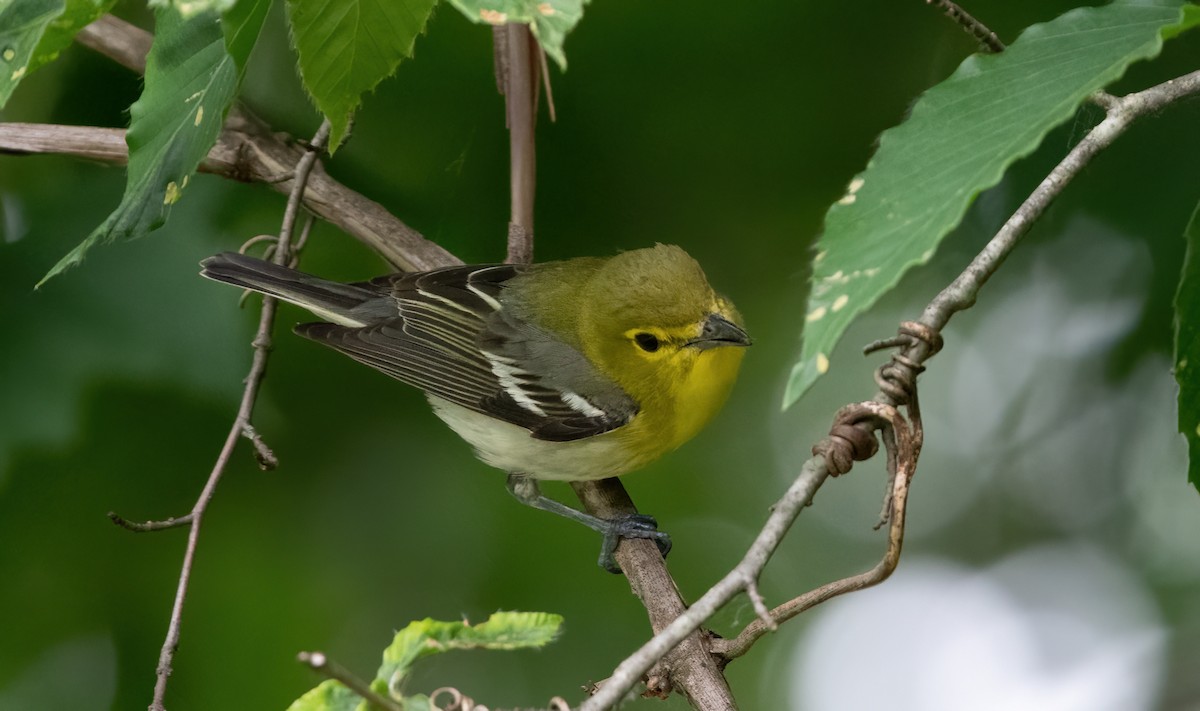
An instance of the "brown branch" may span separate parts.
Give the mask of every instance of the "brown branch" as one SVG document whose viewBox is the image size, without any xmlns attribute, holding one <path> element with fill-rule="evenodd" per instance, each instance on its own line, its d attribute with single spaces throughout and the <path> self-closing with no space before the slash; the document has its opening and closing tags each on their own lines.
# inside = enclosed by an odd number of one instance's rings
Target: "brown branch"
<svg viewBox="0 0 1200 711">
<path fill-rule="evenodd" d="M 538 77 L 540 68 L 536 60 L 538 48 L 527 24 L 512 23 L 494 28 L 497 80 L 506 103 L 506 122 L 510 137 L 510 179 L 511 211 L 507 239 L 506 263 L 530 263 L 533 258 L 533 236 L 536 175 L 536 155 L 535 132 Z"/>
<path fill-rule="evenodd" d="M 313 172 L 304 198 L 306 209 L 340 228 L 374 250 L 397 268 L 408 271 L 419 271 L 462 263 L 458 259 L 393 216 L 382 206 L 333 179 L 319 165 Z M 246 182 L 261 182 L 284 194 L 291 193 L 291 168 L 305 154 L 305 148 L 269 131 L 265 124 L 243 108 L 231 114 L 220 137 L 200 166 L 200 171 Z M 0 123 L 0 153 L 16 155 L 47 154 L 69 155 L 119 165 L 127 163 L 128 155 L 123 129 L 16 123 Z"/>
<path fill-rule="evenodd" d="M 147 56 L 153 40 L 153 35 L 123 20 L 111 15 L 104 15 L 79 31 L 75 38 L 79 43 L 112 59 L 123 66 L 140 74 L 145 74 Z"/>
<path fill-rule="evenodd" d="M 124 129 L 44 124 L 14 123 L 0 123 L 0 153 L 14 155 L 58 154 L 120 165 L 127 163 L 128 154 Z"/>
<path fill-rule="evenodd" d="M 654 635 L 659 634 L 689 610 L 656 545 L 650 539 L 622 539 L 614 555 L 632 590 L 645 607 Z M 659 658 L 669 677 L 669 686 L 683 694 L 696 709 L 736 709 L 736 702 L 716 658 L 711 654 L 709 633 L 697 627 Z M 573 482 L 572 487 L 586 509 L 595 516 L 606 519 L 638 511 L 619 479 L 606 479 L 594 482 Z"/>
</svg>

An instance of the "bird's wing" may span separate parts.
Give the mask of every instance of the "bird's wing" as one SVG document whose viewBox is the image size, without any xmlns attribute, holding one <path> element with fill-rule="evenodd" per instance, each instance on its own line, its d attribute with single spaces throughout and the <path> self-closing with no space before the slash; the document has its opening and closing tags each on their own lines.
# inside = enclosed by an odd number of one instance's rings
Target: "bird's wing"
<svg viewBox="0 0 1200 711">
<path fill-rule="evenodd" d="M 626 424 L 637 411 L 637 405 L 621 389 L 596 370 L 579 351 L 542 329 L 514 318 L 503 309 L 503 283 L 521 271 L 517 265 L 455 267 L 431 272 L 384 277 L 362 284 L 390 297 L 395 308 L 385 315 L 377 305 L 378 320 L 362 327 L 323 323 L 302 324 L 295 329 L 299 334 L 332 347 L 369 366 L 435 396 L 467 408 L 528 429 L 535 438 L 554 441 L 569 441 L 601 434 Z"/>
</svg>

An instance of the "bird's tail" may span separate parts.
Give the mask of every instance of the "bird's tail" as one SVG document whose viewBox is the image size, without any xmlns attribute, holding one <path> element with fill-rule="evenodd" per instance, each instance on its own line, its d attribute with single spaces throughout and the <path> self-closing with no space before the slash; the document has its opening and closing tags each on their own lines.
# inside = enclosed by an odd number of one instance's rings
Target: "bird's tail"
<svg viewBox="0 0 1200 711">
<path fill-rule="evenodd" d="M 333 282 L 263 260 L 234 252 L 223 252 L 201 261 L 201 275 L 210 279 L 266 294 L 297 305 L 329 321 L 350 326 L 364 326 L 363 307 L 380 298 L 381 294 L 365 286 Z"/>
</svg>

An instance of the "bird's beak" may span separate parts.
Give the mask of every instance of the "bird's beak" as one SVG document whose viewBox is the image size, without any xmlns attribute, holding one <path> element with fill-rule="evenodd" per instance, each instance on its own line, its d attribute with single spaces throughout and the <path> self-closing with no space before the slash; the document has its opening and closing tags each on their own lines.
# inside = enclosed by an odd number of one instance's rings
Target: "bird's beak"
<svg viewBox="0 0 1200 711">
<path fill-rule="evenodd" d="M 700 335 L 686 344 L 702 350 L 709 348 L 723 346 L 749 346 L 752 342 L 747 333 L 740 327 L 717 313 L 712 313 L 705 319 Z"/>
</svg>

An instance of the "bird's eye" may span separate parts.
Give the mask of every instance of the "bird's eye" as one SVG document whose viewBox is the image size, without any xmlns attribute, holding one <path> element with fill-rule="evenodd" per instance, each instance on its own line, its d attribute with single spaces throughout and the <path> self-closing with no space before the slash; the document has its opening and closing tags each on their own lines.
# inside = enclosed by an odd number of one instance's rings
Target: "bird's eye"
<svg viewBox="0 0 1200 711">
<path fill-rule="evenodd" d="M 645 332 L 638 332 L 634 337 L 636 344 L 643 350 L 647 352 L 654 352 L 658 350 L 660 346 L 659 339 L 651 333 Z"/>
</svg>

